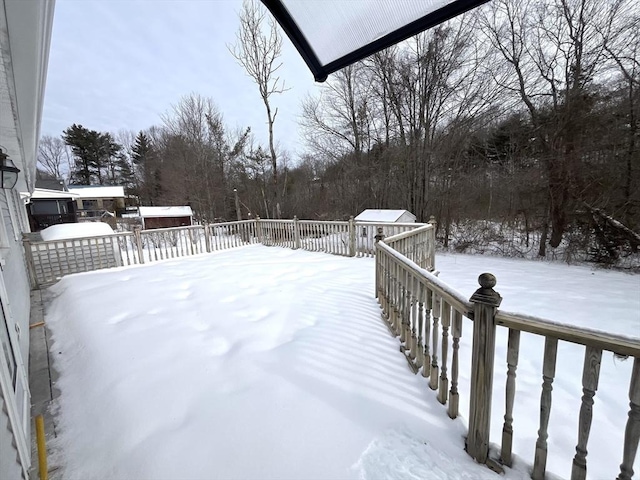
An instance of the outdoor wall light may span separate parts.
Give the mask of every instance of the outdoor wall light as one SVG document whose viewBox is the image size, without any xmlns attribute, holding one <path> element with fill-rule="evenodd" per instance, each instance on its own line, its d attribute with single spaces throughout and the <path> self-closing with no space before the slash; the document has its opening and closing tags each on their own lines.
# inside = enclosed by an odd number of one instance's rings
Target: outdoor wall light
<svg viewBox="0 0 640 480">
<path fill-rule="evenodd" d="M 0 146 L 0 177 L 1 184 L 3 189 L 12 189 L 15 185 L 17 183 L 19 170 L 8 156 Z"/>
</svg>

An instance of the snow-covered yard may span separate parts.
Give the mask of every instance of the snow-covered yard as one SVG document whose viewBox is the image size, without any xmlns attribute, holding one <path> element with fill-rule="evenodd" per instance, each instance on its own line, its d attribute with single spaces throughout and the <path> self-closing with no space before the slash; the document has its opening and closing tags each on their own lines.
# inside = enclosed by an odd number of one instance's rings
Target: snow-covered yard
<svg viewBox="0 0 640 480">
<path fill-rule="evenodd" d="M 382 321 L 374 295 L 374 261 L 366 258 L 348 258 L 257 245 L 161 263 L 80 274 L 64 278 L 50 290 L 45 319 L 53 334 L 52 355 L 60 377 L 54 462 L 62 466 L 65 479 L 340 478 L 440 478 L 496 479 L 495 473 L 475 464 L 463 450 L 466 419 L 450 420 L 421 375 L 414 376 Z M 640 337 L 640 276 L 561 265 L 444 254 L 436 258 L 441 278 L 469 296 L 477 287 L 476 276 L 486 270 L 496 274 L 504 308 Z M 621 459 L 622 433 L 626 420 L 631 362 L 617 360 L 604 355 L 587 460 L 590 478 L 614 477 Z M 560 349 L 550 426 L 548 469 L 567 478 L 575 449 L 583 348 L 564 344 Z M 542 339 L 522 337 L 514 419 L 514 452 L 531 463 L 538 419 L 541 377 Z M 500 331 L 497 343 L 492 440 L 498 441 L 504 407 L 505 333 Z M 472 324 L 466 322 L 461 345 L 461 416 L 468 415 L 468 379 Z M 518 464 L 507 478 L 528 478 L 525 466 Z"/>
</svg>

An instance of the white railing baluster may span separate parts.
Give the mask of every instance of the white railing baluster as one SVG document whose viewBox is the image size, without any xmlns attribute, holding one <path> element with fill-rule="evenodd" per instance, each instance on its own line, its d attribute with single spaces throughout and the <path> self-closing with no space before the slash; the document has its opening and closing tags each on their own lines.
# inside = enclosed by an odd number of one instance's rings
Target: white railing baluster
<svg viewBox="0 0 640 480">
<path fill-rule="evenodd" d="M 558 339 L 551 337 L 546 337 L 545 342 L 543 366 L 543 378 L 542 391 L 540 405 L 540 424 L 536 445 L 532 475 L 533 480 L 544 480 L 546 471 L 548 427 L 552 401 L 552 385 L 555 375 Z"/>
<path fill-rule="evenodd" d="M 452 329 L 453 342 L 452 349 L 451 385 L 448 413 L 450 418 L 457 418 L 459 411 L 459 395 L 458 388 L 459 366 L 459 344 L 462 333 L 462 313 L 455 308 L 453 312 Z"/>
<path fill-rule="evenodd" d="M 425 287 L 422 281 L 417 277 L 416 279 L 418 283 L 417 299 L 417 309 L 418 315 L 417 324 L 416 347 L 416 366 L 418 369 L 422 367 L 424 363 L 423 328 L 424 330 L 424 297 Z"/>
<path fill-rule="evenodd" d="M 579 422 L 578 443 L 576 447 L 576 455 L 574 456 L 571 476 L 571 480 L 585 480 L 587 471 L 587 445 L 592 421 L 594 398 L 598 385 L 602 353 L 602 349 L 587 346 L 585 352 L 585 356 L 582 379 L 583 393 L 579 417 Z"/>
<path fill-rule="evenodd" d="M 426 302 L 425 321 L 424 344 L 424 350 L 423 348 L 424 356 L 422 376 L 426 378 L 430 378 L 431 372 L 431 352 L 430 354 L 431 332 L 432 313 L 433 305 L 433 294 L 431 290 L 425 286 L 425 290 L 424 293 Z"/>
<path fill-rule="evenodd" d="M 638 449 L 640 438 L 640 355 L 634 361 L 629 390 L 630 408 L 624 436 L 623 459 L 620 469 L 620 473 L 616 480 L 631 480 L 634 473 L 633 466 Z"/>
<path fill-rule="evenodd" d="M 418 311 L 417 292 L 418 288 L 417 285 L 418 279 L 414 275 L 410 274 L 410 284 L 411 288 L 410 295 L 410 323 L 411 327 L 410 340 L 410 351 L 409 355 L 411 360 L 415 367 L 417 355 L 417 332 L 418 316 L 417 309 Z"/>
<path fill-rule="evenodd" d="M 520 331 L 513 329 L 509 329 L 508 337 L 507 360 L 507 366 L 506 394 L 504 422 L 502 435 L 501 458 L 504 465 L 512 466 L 513 420 L 513 409 L 515 397 L 516 385 L 516 373 L 519 353 Z"/>
<path fill-rule="evenodd" d="M 448 397 L 448 393 L 449 383 L 447 375 L 448 337 L 451 318 L 451 307 L 448 302 L 444 301 L 442 303 L 442 315 L 441 319 L 442 331 L 441 358 L 441 363 L 440 378 L 438 390 L 438 400 L 442 405 L 446 404 Z"/>
<path fill-rule="evenodd" d="M 432 341 L 431 346 L 432 350 L 431 357 L 431 373 L 429 386 L 432 390 L 436 390 L 438 387 L 439 368 L 438 363 L 438 324 L 441 311 L 441 299 L 434 291 L 433 296 L 433 306 L 432 315 L 433 319 L 432 336 Z"/>
</svg>

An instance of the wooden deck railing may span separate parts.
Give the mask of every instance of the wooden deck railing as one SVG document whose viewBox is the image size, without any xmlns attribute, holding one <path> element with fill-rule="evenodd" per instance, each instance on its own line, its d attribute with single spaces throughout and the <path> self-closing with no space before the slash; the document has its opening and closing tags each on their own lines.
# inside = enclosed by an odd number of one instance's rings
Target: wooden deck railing
<svg viewBox="0 0 640 480">
<path fill-rule="evenodd" d="M 349 221 L 324 221 L 298 220 L 295 216 L 293 220 L 270 220 L 258 219 L 258 235 L 261 243 L 270 246 L 277 246 L 314 251 L 346 256 L 371 257 L 375 255 L 375 236 L 380 235 L 385 236 L 394 235 L 414 230 L 424 225 L 413 223 L 380 223 L 355 221 L 352 216 Z"/>
<path fill-rule="evenodd" d="M 520 339 L 521 331 L 545 338 L 539 426 L 531 476 L 537 480 L 546 477 L 547 441 L 558 341 L 571 342 L 585 347 L 577 445 L 572 465 L 572 480 L 585 479 L 587 470 L 587 445 L 592 419 L 592 406 L 598 383 L 600 363 L 603 351 L 634 358 L 629 390 L 630 407 L 624 438 L 622 461 L 617 480 L 630 480 L 640 437 L 640 342 L 620 336 L 554 323 L 540 318 L 498 310 L 502 298 L 493 288 L 497 282 L 490 273 L 479 277 L 480 288 L 468 299 L 439 279 L 435 270 L 435 224 L 381 224 L 350 221 L 334 222 L 294 220 L 253 220 L 155 230 L 137 230 L 105 236 L 42 242 L 24 240 L 29 269 L 34 288 L 49 284 L 66 274 L 112 267 L 138 264 L 183 257 L 259 243 L 346 256 L 368 256 L 376 254 L 375 292 L 390 330 L 400 339 L 401 349 L 413 371 L 422 375 L 430 389 L 437 391 L 437 400 L 447 407 L 448 416 L 455 419 L 459 413 L 460 342 L 464 316 L 473 322 L 469 402 L 469 430 L 465 447 L 472 458 L 498 471 L 512 464 L 513 418 Z M 491 412 L 496 334 L 497 327 L 508 328 L 505 389 L 505 413 L 499 454 L 489 457 Z"/>
<path fill-rule="evenodd" d="M 35 241 L 30 235 L 25 235 L 23 240 L 32 287 L 36 289 L 54 283 L 64 275 L 109 268 L 147 263 L 190 256 L 210 252 L 229 249 L 257 242 L 255 221 L 244 221 L 149 230 L 134 228 L 133 232 L 120 232 L 108 235 L 45 241 Z"/>
<path fill-rule="evenodd" d="M 423 224 L 380 224 L 356 222 L 353 218 L 347 221 L 276 220 L 265 220 L 257 219 L 222 223 L 160 229 L 142 230 L 137 226 L 132 232 L 121 232 L 103 236 L 47 241 L 38 241 L 26 234 L 23 241 L 33 289 L 48 285 L 55 282 L 64 275 L 120 266 L 128 266 L 184 257 L 233 248 L 256 243 L 348 256 L 370 256 L 374 255 L 375 231 L 382 229 L 385 234 L 405 232 L 418 228 Z M 416 253 L 433 259 L 434 250 L 429 253 Z M 417 252 L 425 245 L 416 244 L 412 246 Z"/>
<path fill-rule="evenodd" d="M 555 323 L 535 317 L 500 311 L 501 296 L 493 289 L 497 281 L 492 274 L 482 274 L 479 279 L 480 287 L 469 300 L 440 280 L 426 268 L 419 264 L 411 246 L 412 237 L 420 237 L 423 228 L 381 241 L 376 246 L 376 293 L 382 309 L 382 315 L 391 330 L 400 340 L 401 348 L 414 372 L 420 372 L 432 390 L 436 390 L 438 402 L 448 405 L 447 414 L 454 419 L 459 413 L 459 353 L 463 316 L 473 321 L 469 403 L 469 428 L 465 449 L 476 460 L 499 472 L 512 464 L 513 416 L 520 337 L 522 331 L 545 338 L 539 427 L 533 461 L 532 479 L 545 479 L 548 429 L 552 402 L 552 384 L 555 376 L 558 341 L 564 341 L 585 346 L 577 444 L 572 464 L 571 480 L 585 479 L 587 470 L 587 444 L 592 421 L 592 406 L 598 383 L 601 358 L 604 351 L 634 359 L 629 390 L 630 408 L 624 436 L 623 455 L 618 480 L 630 480 L 640 437 L 640 342 L 626 337 Z M 489 457 L 492 391 L 494 384 L 494 360 L 497 327 L 508 327 L 505 391 L 505 411 L 499 458 Z M 451 373 L 446 367 L 450 361 Z"/>
</svg>

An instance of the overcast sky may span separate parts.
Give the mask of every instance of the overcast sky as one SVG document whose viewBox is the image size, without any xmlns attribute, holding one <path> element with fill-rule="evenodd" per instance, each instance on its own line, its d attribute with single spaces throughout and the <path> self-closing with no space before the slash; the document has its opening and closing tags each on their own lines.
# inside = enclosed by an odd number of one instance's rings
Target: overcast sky
<svg viewBox="0 0 640 480">
<path fill-rule="evenodd" d="M 93 130 L 116 132 L 122 129 L 138 131 L 160 123 L 160 115 L 165 112 L 183 96 L 192 92 L 211 97 L 221 110 L 229 127 L 250 126 L 259 142 L 267 143 L 266 114 L 256 86 L 228 51 L 226 45 L 234 41 L 242 0 L 58 0 L 56 4 L 41 134 L 56 136 L 75 122 Z M 311 73 L 287 37 L 283 33 L 283 62 L 281 76 L 291 90 L 276 97 L 273 103 L 279 108 L 275 129 L 276 140 L 293 154 L 302 152 L 304 145 L 298 134 L 297 118 L 301 99 L 317 88 Z"/>
</svg>

